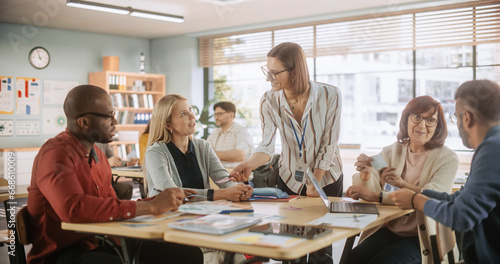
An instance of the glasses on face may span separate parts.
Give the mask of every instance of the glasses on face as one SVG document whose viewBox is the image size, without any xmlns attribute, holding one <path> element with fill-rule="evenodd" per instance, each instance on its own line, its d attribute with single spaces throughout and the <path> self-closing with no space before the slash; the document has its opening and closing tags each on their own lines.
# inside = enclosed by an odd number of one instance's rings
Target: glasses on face
<svg viewBox="0 0 500 264">
<path fill-rule="evenodd" d="M 82 116 L 90 114 L 93 115 L 100 117 L 107 118 L 109 122 L 115 118 L 116 110 L 113 110 L 111 114 L 104 114 L 93 112 L 88 112 L 81 114 L 76 118 L 78 118 L 82 117 Z"/>
<path fill-rule="evenodd" d="M 437 119 L 433 117 L 424 118 L 418 114 L 411 114 L 410 117 L 411 121 L 419 125 L 422 120 L 426 120 L 425 121 L 426 126 L 431 127 L 433 127 L 437 125 Z"/>
<path fill-rule="evenodd" d="M 464 114 L 464 112 L 461 113 L 457 115 L 458 114 L 455 114 L 450 116 L 450 119 L 451 123 L 455 125 L 458 124 L 458 118 Z"/>
<path fill-rule="evenodd" d="M 272 80 L 276 80 L 278 74 L 283 73 L 281 72 L 290 71 L 287 69 L 277 72 L 274 72 L 270 71 L 267 69 L 267 65 L 265 65 L 261 67 L 261 69 L 263 73 L 266 77 L 266 78 L 268 77 Z"/>
<path fill-rule="evenodd" d="M 216 112 L 218 113 L 214 113 L 214 116 L 218 118 L 219 117 L 220 117 L 226 113 L 228 112 Z"/>
</svg>

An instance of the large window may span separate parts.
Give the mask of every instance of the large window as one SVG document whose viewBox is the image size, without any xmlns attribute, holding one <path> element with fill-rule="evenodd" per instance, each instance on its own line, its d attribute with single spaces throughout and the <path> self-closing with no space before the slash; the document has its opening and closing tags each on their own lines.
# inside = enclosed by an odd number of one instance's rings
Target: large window
<svg viewBox="0 0 500 264">
<path fill-rule="evenodd" d="M 200 66 L 211 68 L 209 79 L 209 94 L 218 94 L 216 84 L 224 83 L 225 99 L 234 101 L 241 113 L 237 121 L 249 127 L 255 143 L 260 142 L 259 99 L 270 87 L 259 69 L 266 61 L 265 54 L 274 46 L 285 41 L 292 41 L 301 45 L 305 51 L 312 80 L 335 85 L 341 90 L 343 99 L 340 144 L 359 144 L 363 148 L 379 148 L 395 142 L 402 110 L 414 96 L 429 95 L 441 102 L 447 118 L 454 113 L 454 95 L 458 86 L 465 81 L 484 78 L 500 82 L 500 40 L 498 19 L 500 15 L 500 3 L 493 1 L 478 1 L 439 8 L 402 12 L 398 14 L 375 17 L 369 16 L 270 29 L 254 32 L 200 38 Z M 464 150 L 456 126 L 448 124 L 449 136 L 445 144 L 456 150 Z"/>
</svg>

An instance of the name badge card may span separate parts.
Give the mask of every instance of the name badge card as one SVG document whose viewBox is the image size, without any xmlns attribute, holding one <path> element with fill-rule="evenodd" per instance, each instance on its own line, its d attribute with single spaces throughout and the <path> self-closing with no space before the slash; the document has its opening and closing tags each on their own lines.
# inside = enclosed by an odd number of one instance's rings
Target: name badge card
<svg viewBox="0 0 500 264">
<path fill-rule="evenodd" d="M 294 177 L 297 182 L 303 182 L 304 176 L 304 174 L 307 168 L 307 166 L 304 162 L 300 161 L 296 164 Z"/>
</svg>

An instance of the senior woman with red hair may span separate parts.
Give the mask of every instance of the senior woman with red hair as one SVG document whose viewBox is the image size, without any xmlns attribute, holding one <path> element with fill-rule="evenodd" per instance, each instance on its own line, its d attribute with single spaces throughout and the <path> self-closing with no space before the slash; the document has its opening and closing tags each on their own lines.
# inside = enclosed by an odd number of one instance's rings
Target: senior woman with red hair
<svg viewBox="0 0 500 264">
<path fill-rule="evenodd" d="M 359 156 L 355 165 L 358 172 L 353 177 L 353 185 L 346 190 L 346 195 L 354 199 L 361 199 L 371 202 L 379 202 L 383 204 L 394 204 L 384 189 L 385 183 L 401 188 L 407 188 L 419 193 L 424 189 L 429 189 L 442 192 L 450 192 L 458 167 L 458 157 L 452 150 L 443 145 L 447 135 L 447 127 L 442 108 L 439 102 L 428 96 L 420 96 L 411 100 L 403 111 L 400 122 L 400 128 L 397 138 L 397 142 L 384 148 L 380 154 L 388 166 L 378 171 L 374 170 L 371 163 L 374 159 L 364 154 Z M 353 249 L 349 257 L 349 263 L 433 263 L 433 255 L 438 253 L 431 250 L 430 235 L 435 234 L 436 225 L 433 219 L 427 217 L 421 212 L 415 212 L 401 217 L 367 231 L 362 234 L 359 245 Z"/>
</svg>

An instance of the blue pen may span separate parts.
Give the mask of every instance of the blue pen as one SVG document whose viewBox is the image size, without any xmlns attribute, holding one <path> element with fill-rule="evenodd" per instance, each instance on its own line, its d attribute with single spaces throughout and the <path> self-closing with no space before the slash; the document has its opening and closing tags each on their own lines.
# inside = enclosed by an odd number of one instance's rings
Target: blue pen
<svg viewBox="0 0 500 264">
<path fill-rule="evenodd" d="M 252 209 L 244 209 L 242 210 L 224 210 L 220 212 L 220 214 L 224 214 L 237 213 L 252 213 L 255 211 Z"/>
</svg>

